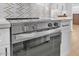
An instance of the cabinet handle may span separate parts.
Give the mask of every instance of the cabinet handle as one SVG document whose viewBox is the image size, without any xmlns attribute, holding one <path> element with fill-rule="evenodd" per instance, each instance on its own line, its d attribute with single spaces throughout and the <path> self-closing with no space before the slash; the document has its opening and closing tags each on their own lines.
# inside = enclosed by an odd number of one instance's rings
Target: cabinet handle
<svg viewBox="0 0 79 59">
<path fill-rule="evenodd" d="M 0 42 L 2 41 L 1 39 Z"/>
<path fill-rule="evenodd" d="M 62 25 L 63 27 L 70 26 L 68 24 L 66 25 Z"/>
<path fill-rule="evenodd" d="M 5 48 L 5 56 L 7 56 L 7 48 Z"/>
</svg>

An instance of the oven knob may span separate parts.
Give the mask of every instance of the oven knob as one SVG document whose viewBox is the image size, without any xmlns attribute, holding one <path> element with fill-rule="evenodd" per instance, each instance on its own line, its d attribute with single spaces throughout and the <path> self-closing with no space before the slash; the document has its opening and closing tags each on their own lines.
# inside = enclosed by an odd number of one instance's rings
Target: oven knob
<svg viewBox="0 0 79 59">
<path fill-rule="evenodd" d="M 56 22 L 55 21 L 54 26 L 58 26 L 58 23 Z"/>
<path fill-rule="evenodd" d="M 48 27 L 52 27 L 52 23 L 48 23 Z"/>
</svg>

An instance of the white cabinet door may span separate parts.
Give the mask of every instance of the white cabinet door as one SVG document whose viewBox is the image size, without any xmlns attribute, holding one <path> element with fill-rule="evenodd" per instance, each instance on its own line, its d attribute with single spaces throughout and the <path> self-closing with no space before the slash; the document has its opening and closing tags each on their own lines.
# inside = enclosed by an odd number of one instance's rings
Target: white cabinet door
<svg viewBox="0 0 79 59">
<path fill-rule="evenodd" d="M 67 55 L 70 49 L 70 33 L 72 32 L 68 31 L 66 30 L 68 29 L 66 29 L 62 31 L 62 38 L 61 51 L 61 55 Z"/>
<path fill-rule="evenodd" d="M 10 45 L 7 45 L 7 44 L 3 46 L 0 46 L 0 56 L 10 56 Z"/>
<path fill-rule="evenodd" d="M 0 29 L 0 46 L 7 44 L 10 44 L 10 33 L 9 29 Z"/>
<path fill-rule="evenodd" d="M 62 29 L 60 30 L 64 31 L 62 30 L 71 31 L 71 21 L 73 20 L 64 20 L 66 21 L 61 21 L 61 27 Z"/>
<path fill-rule="evenodd" d="M 69 21 L 65 21 L 67 22 L 62 22 L 61 26 L 62 25 L 61 29 L 62 27 L 62 38 L 61 42 L 62 40 L 61 49 L 61 55 L 63 56 L 67 55 L 70 49 L 70 40 L 71 34 L 71 30 L 70 26 L 71 28 L 70 23 Z"/>
<path fill-rule="evenodd" d="M 68 16 L 72 16 L 72 4 L 68 3 L 60 3 L 59 2 L 57 10 L 58 8 L 59 11 L 59 15 L 63 15 L 64 13 Z"/>
<path fill-rule="evenodd" d="M 5 56 L 6 52 L 5 54 L 5 48 L 1 47 L 0 48 L 0 56 Z"/>
</svg>

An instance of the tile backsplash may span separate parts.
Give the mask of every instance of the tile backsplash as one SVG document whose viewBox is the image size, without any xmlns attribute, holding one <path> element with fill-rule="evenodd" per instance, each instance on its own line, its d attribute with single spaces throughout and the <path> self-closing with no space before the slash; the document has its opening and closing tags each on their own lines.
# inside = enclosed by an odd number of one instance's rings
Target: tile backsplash
<svg viewBox="0 0 79 59">
<path fill-rule="evenodd" d="M 3 18 L 21 18 L 34 17 L 48 17 L 48 11 L 49 10 L 45 11 L 46 9 L 43 7 L 34 3 L 0 3 L 0 17 Z M 46 8 L 47 8 L 47 7 L 46 6 Z M 46 15 L 46 13 L 47 13 L 47 14 Z"/>
<path fill-rule="evenodd" d="M 0 3 L 0 18 L 23 18 L 36 17 L 42 17 L 40 18 L 44 17 L 43 18 L 47 17 L 45 18 L 52 17 L 55 15 L 56 16 L 55 14 L 56 14 L 58 10 L 61 11 L 59 10 L 63 7 L 59 5 L 61 4 L 54 3 L 50 4 L 52 3 L 48 4 L 50 3 Z M 70 15 L 72 13 L 71 9 L 72 10 L 71 6 L 73 5 L 70 4 L 64 4 L 63 8 L 64 6 L 63 11 L 67 11 L 65 12 Z M 55 10 L 57 10 L 56 13 L 55 12 Z M 52 13 L 52 11 L 53 11 L 53 12 Z M 61 14 L 61 13 L 60 12 L 60 14 Z"/>
</svg>

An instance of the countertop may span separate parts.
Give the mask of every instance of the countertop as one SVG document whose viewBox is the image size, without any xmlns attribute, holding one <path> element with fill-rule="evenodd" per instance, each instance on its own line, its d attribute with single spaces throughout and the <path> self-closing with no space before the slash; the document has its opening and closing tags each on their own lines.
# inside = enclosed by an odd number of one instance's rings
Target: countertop
<svg viewBox="0 0 79 59">
<path fill-rule="evenodd" d="M 28 22 L 45 22 L 56 21 L 58 20 L 61 21 L 65 20 L 63 21 L 68 20 L 72 20 L 72 17 L 59 17 L 57 18 L 46 18 L 34 19 L 33 20 L 29 19 L 28 20 L 26 19 L 22 20 L 24 19 L 20 20 L 22 19 L 18 20 L 9 20 L 11 24 L 12 23 L 23 23 L 21 22 L 25 23 L 24 22 L 30 23 Z"/>
<path fill-rule="evenodd" d="M 55 19 L 63 21 L 68 20 L 72 20 L 72 17 L 58 17 Z"/>
<path fill-rule="evenodd" d="M 50 18 L 42 18 L 40 19 L 47 20 L 47 19 L 50 20 L 62 20 L 60 21 L 67 20 L 72 20 L 72 17 L 70 16 L 68 17 L 62 17 Z"/>
</svg>

